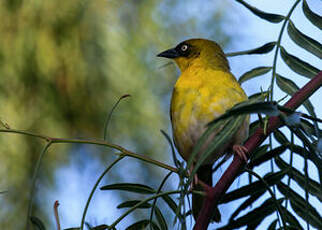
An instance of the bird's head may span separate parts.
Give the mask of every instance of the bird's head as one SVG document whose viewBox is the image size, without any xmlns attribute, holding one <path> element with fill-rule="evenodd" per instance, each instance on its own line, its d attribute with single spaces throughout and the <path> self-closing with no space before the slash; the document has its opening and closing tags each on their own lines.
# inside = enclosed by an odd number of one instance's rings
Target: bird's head
<svg viewBox="0 0 322 230">
<path fill-rule="evenodd" d="M 229 71 L 229 65 L 225 55 L 219 45 L 215 42 L 210 40 L 202 39 L 190 39 L 180 43 L 175 47 L 167 50 L 157 55 L 159 57 L 163 57 L 173 59 L 176 63 L 182 72 L 192 65 L 207 68 L 211 68 L 225 71 Z"/>
</svg>

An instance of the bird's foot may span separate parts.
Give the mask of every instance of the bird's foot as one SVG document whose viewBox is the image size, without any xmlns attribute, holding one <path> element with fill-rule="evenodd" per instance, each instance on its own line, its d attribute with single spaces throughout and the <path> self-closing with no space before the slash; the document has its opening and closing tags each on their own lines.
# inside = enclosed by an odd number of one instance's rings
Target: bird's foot
<svg viewBox="0 0 322 230">
<path fill-rule="evenodd" d="M 247 165 L 248 160 L 247 156 L 248 152 L 248 149 L 245 147 L 241 145 L 234 145 L 233 148 L 234 153 L 237 154 Z"/>
</svg>

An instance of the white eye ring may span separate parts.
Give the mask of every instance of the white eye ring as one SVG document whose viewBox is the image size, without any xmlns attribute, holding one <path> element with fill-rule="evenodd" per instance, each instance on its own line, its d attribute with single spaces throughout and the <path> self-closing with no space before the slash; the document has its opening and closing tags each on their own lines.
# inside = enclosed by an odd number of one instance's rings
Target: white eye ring
<svg viewBox="0 0 322 230">
<path fill-rule="evenodd" d="M 181 46 L 181 50 L 184 52 L 188 49 L 188 45 L 185 44 Z"/>
</svg>

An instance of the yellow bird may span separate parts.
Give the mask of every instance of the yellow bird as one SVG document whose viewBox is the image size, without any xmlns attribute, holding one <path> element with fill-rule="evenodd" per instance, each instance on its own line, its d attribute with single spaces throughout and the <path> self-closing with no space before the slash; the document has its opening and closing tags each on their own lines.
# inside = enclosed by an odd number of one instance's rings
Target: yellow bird
<svg viewBox="0 0 322 230">
<path fill-rule="evenodd" d="M 173 59 L 180 69 L 181 74 L 176 83 L 173 90 L 171 102 L 170 114 L 175 145 L 182 157 L 188 161 L 194 147 L 198 140 L 204 132 L 208 123 L 224 113 L 238 103 L 247 100 L 247 96 L 231 72 L 227 58 L 218 44 L 213 41 L 202 39 L 190 39 L 179 44 L 174 48 L 162 52 L 157 56 Z M 212 187 L 212 166 L 215 161 L 226 153 L 236 152 L 243 160 L 247 161 L 246 154 L 247 150 L 240 145 L 248 136 L 249 122 L 248 117 L 231 140 L 218 148 L 212 154 L 202 166 L 198 169 L 197 173 L 196 189 L 201 190 L 201 186 L 197 184 L 200 180 Z M 196 220 L 202 205 L 203 199 L 200 195 L 193 195 L 192 202 L 193 215 Z M 219 210 L 217 209 L 212 220 L 219 222 L 221 218 Z M 201 148 L 205 150 L 211 139 Z M 216 130 L 211 138 L 216 135 Z M 198 154 L 203 154 L 201 150 Z"/>
</svg>

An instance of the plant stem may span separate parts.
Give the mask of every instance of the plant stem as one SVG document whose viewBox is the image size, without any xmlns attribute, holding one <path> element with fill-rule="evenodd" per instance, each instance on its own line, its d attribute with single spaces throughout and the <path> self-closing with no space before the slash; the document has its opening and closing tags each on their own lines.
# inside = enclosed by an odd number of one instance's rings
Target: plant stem
<svg viewBox="0 0 322 230">
<path fill-rule="evenodd" d="M 270 101 L 273 101 L 273 92 L 274 84 L 276 76 L 276 68 L 278 53 L 280 46 L 281 42 L 285 27 L 290 18 L 290 17 L 300 0 L 297 0 L 293 5 L 287 15 L 284 19 L 284 21 L 280 31 L 276 45 L 276 48 L 273 61 L 272 77 L 270 86 L 268 92 L 269 90 L 269 92 L 270 98 L 269 96 Z"/>
<path fill-rule="evenodd" d="M 113 144 L 106 141 L 101 140 L 79 139 L 57 138 L 47 136 L 39 134 L 37 134 L 27 131 L 12 129 L 0 129 L 0 132 L 19 134 L 35 137 L 45 140 L 51 143 L 51 144 L 58 143 L 77 143 L 88 144 L 99 145 L 115 149 L 121 152 L 126 156 L 127 156 L 141 160 L 151 164 L 153 164 L 178 174 L 178 169 L 175 168 L 171 166 L 143 155 L 132 152 L 124 148 L 119 145 Z"/>
<path fill-rule="evenodd" d="M 97 187 L 107 172 L 117 163 L 124 158 L 124 155 L 120 155 L 116 160 L 112 162 L 113 163 L 109 165 L 100 176 L 93 187 L 89 196 L 86 203 L 83 213 L 81 222 L 80 229 L 83 230 L 85 221 L 86 214 L 91 200 Z"/>
</svg>

